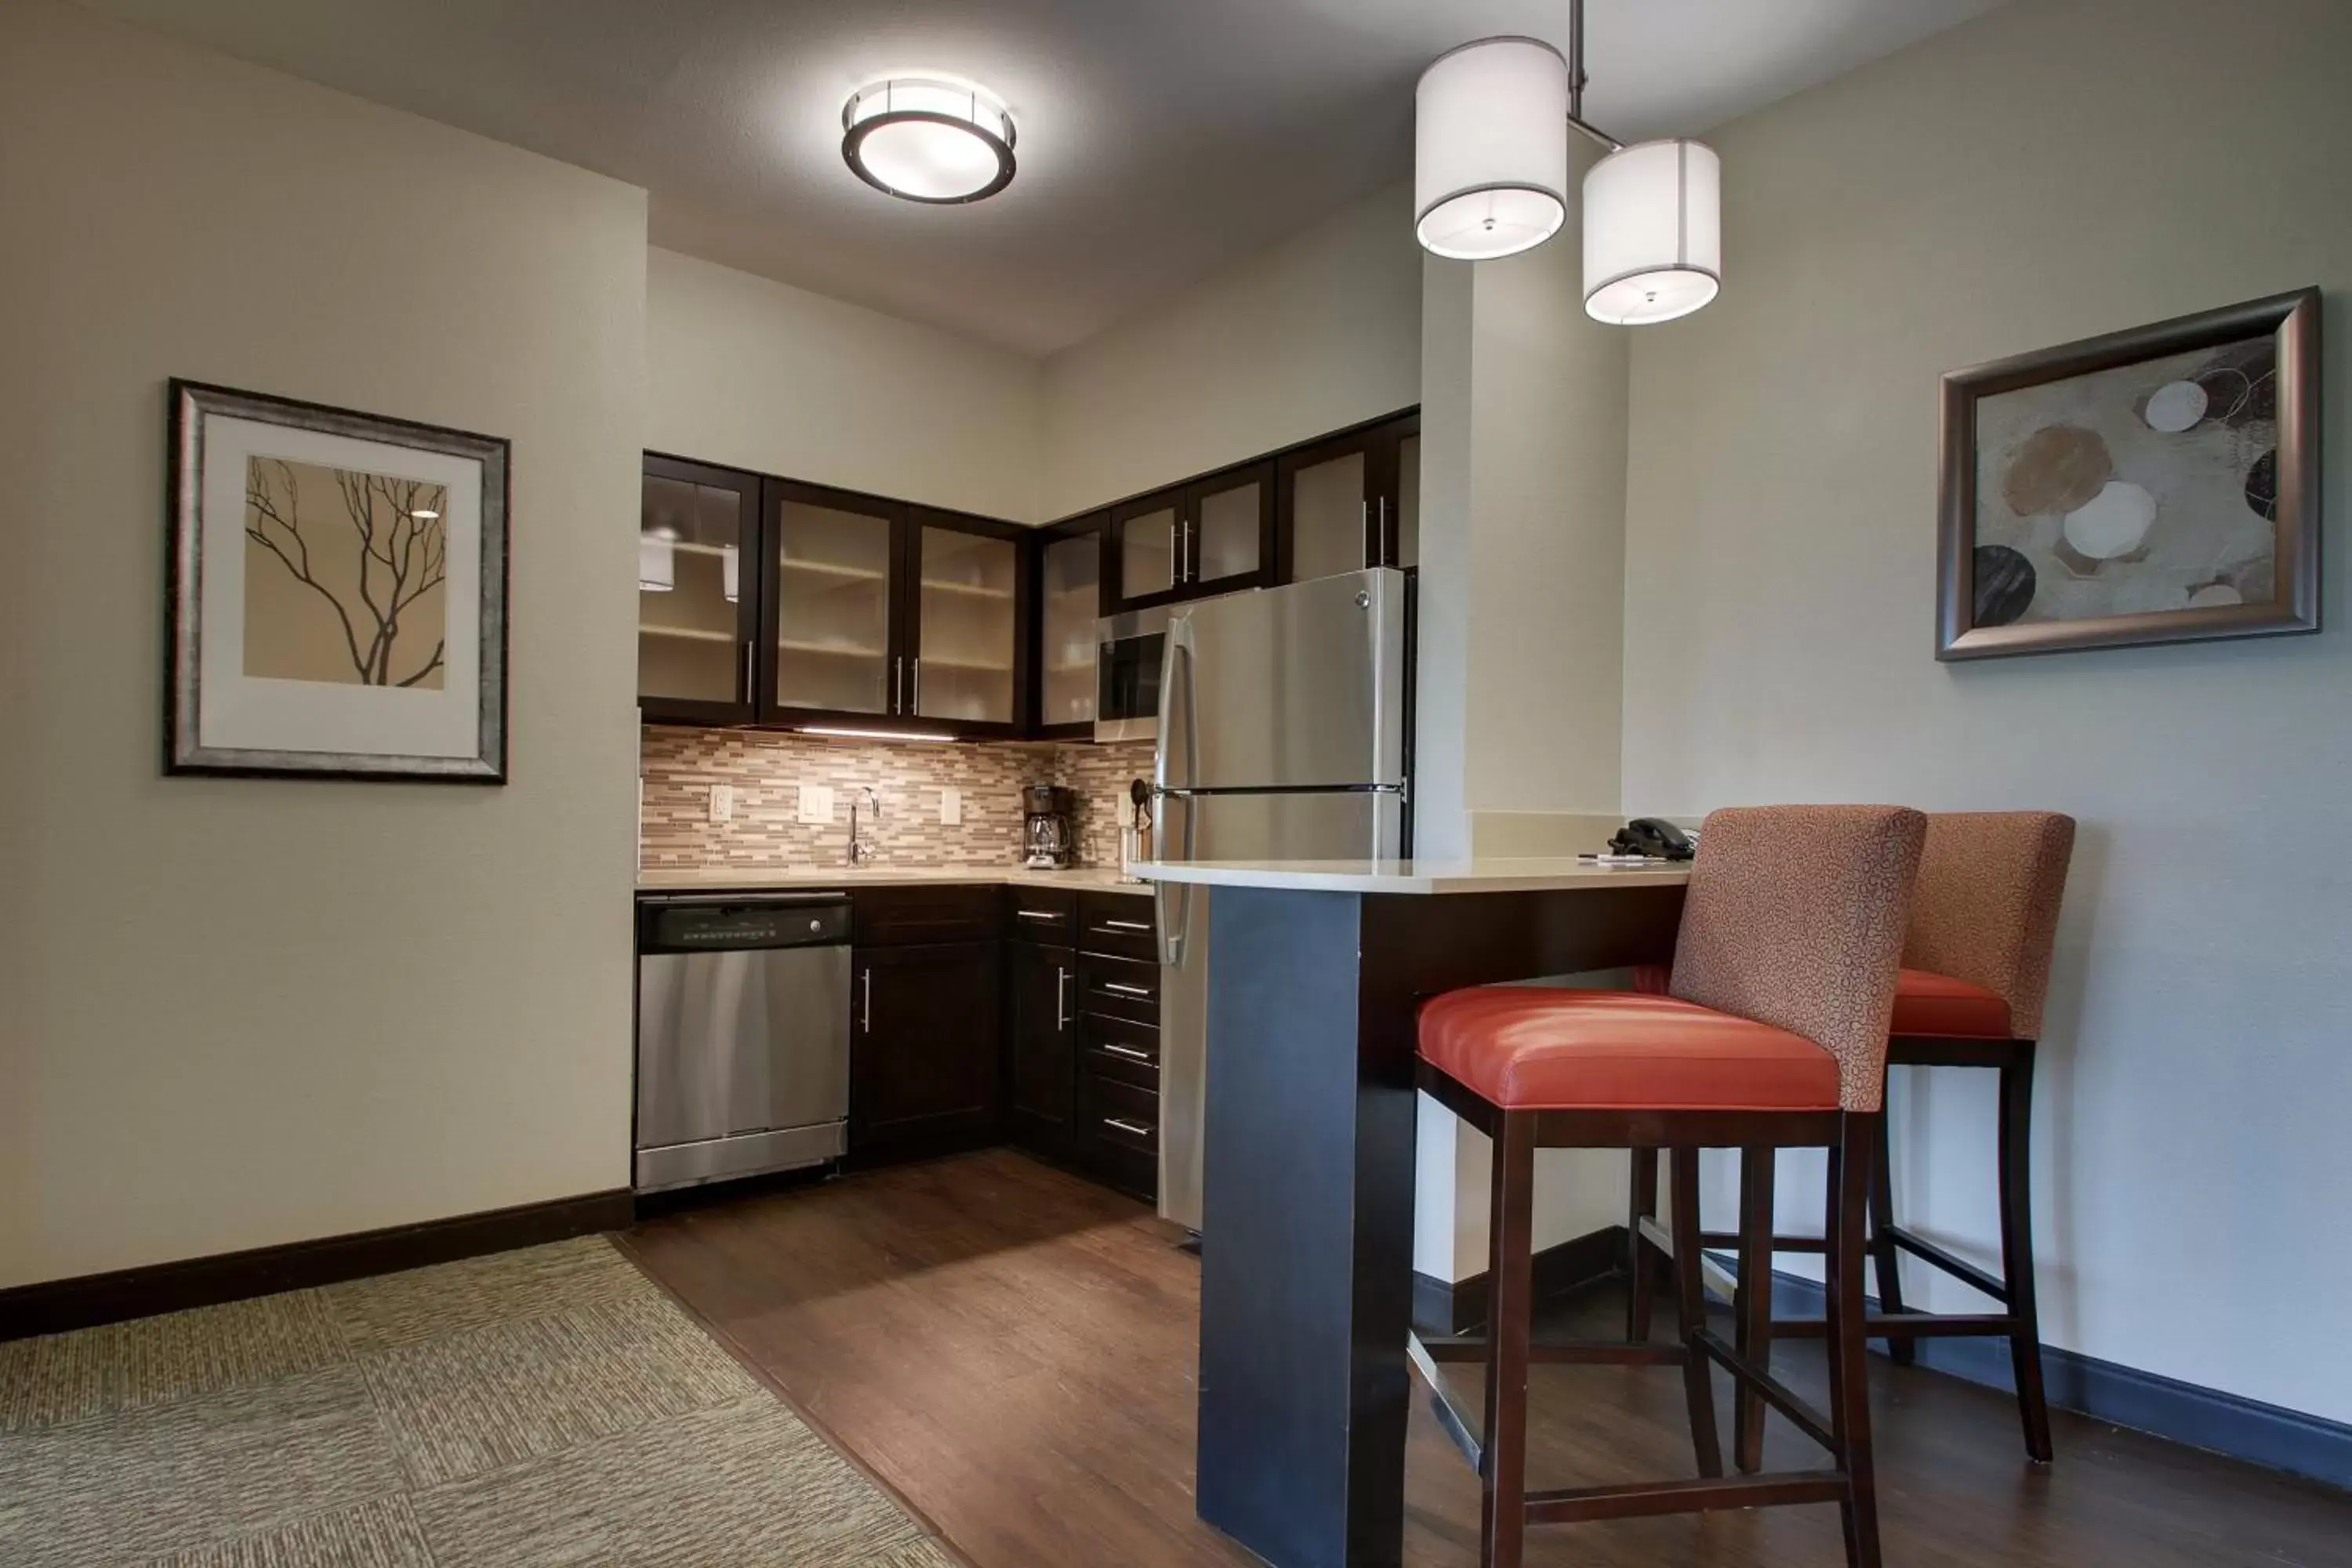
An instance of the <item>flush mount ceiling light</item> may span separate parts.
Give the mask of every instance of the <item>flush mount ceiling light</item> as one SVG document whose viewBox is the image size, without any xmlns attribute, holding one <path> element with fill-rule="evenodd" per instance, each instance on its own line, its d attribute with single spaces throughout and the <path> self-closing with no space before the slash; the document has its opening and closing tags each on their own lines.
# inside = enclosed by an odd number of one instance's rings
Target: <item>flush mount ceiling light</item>
<svg viewBox="0 0 2352 1568">
<path fill-rule="evenodd" d="M 853 173 L 875 188 L 908 200 L 936 205 L 980 201 L 1005 188 L 1015 173 L 1013 121 L 1001 100 L 982 88 L 940 78 L 908 76 L 876 80 L 852 95 L 844 108 L 843 154 Z"/>
<path fill-rule="evenodd" d="M 1530 248 L 1550 237 L 1564 221 L 1567 159 L 1562 123 L 1608 150 L 1584 176 L 1582 194 L 1584 293 L 1588 315 L 1610 324 L 1646 324 L 1691 313 L 1714 300 L 1720 289 L 1720 170 L 1716 153 L 1694 140 L 1672 139 L 1626 145 L 1583 120 L 1583 0 L 1570 0 L 1570 48 L 1566 60 L 1547 43 L 1526 37 L 1494 37 L 1462 46 L 1434 61 L 1421 79 L 1416 101 L 1416 233 L 1423 247 L 1443 257 L 1488 260 Z"/>
</svg>

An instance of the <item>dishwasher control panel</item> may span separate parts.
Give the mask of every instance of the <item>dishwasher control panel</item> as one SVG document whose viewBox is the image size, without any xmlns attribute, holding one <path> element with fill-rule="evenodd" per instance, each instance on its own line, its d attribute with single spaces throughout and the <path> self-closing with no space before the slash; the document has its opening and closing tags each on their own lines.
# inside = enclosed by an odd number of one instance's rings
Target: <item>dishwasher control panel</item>
<svg viewBox="0 0 2352 1568">
<path fill-rule="evenodd" d="M 647 902 L 640 907 L 638 946 L 640 953 L 761 950 L 848 942 L 851 931 L 851 909 L 845 897 L 835 900 Z"/>
</svg>

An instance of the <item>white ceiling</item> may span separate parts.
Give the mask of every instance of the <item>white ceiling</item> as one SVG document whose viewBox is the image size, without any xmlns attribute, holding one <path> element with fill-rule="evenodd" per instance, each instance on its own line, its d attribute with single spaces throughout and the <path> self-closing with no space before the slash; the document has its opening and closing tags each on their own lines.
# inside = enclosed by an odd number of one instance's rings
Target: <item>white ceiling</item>
<svg viewBox="0 0 2352 1568">
<path fill-rule="evenodd" d="M 1566 45 L 1566 0 L 85 0 L 101 11 L 647 187 L 655 243 L 1042 355 L 1410 172 L 1413 83 L 1427 60 L 1460 41 L 1499 33 L 1528 33 Z M 1991 8 L 2002 0 L 1589 0 L 1587 116 L 1624 139 L 1704 130 Z M 971 207 L 928 207 L 888 198 L 856 181 L 840 158 L 840 110 L 850 90 L 875 76 L 926 69 L 973 78 L 1003 95 L 1017 118 L 1019 174 L 1006 193 Z"/>
</svg>

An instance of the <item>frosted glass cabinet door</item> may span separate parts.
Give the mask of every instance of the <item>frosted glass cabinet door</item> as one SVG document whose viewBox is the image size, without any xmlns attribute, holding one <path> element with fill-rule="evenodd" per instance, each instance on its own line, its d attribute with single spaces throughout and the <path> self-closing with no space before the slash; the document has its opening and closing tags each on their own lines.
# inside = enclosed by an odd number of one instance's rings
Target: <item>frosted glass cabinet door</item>
<svg viewBox="0 0 2352 1568">
<path fill-rule="evenodd" d="M 892 517 L 787 497 L 780 501 L 773 516 L 778 597 L 773 649 L 774 704 L 780 707 L 881 714 L 890 711 L 893 700 L 891 630 L 892 561 L 897 534 Z"/>
<path fill-rule="evenodd" d="M 1163 501 L 1139 503 L 1113 516 L 1113 546 L 1119 563 L 1119 592 L 1121 598 L 1129 600 L 1169 592 L 1178 584 L 1181 502 L 1172 496 Z"/>
<path fill-rule="evenodd" d="M 1235 580 L 1255 577 L 1265 568 L 1265 536 L 1271 512 L 1270 475 L 1260 468 L 1253 468 L 1246 478 L 1205 481 L 1191 489 L 1191 563 L 1186 580 L 1210 589 L 1223 583 L 1236 587 L 1246 584 Z"/>
<path fill-rule="evenodd" d="M 747 563 L 743 550 L 755 514 L 758 480 L 754 476 L 650 457 L 641 478 L 637 699 L 650 718 L 725 722 L 749 719 L 751 700 L 750 647 L 758 576 L 756 558 Z"/>
<path fill-rule="evenodd" d="M 1285 481 L 1289 488 L 1292 562 L 1291 577 L 1295 582 L 1356 571 L 1366 567 L 1370 528 L 1367 453 L 1361 447 L 1289 469 Z"/>
<path fill-rule="evenodd" d="M 1014 688 L 1018 551 L 1015 542 L 926 524 L 917 534 L 919 603 L 908 700 L 916 716 L 972 723 L 1012 723 L 1015 716 Z"/>
<path fill-rule="evenodd" d="M 1091 723 L 1096 715 L 1097 680 L 1097 623 L 1099 615 L 1101 540 L 1091 531 L 1048 543 L 1043 553 L 1041 721 L 1045 725 Z"/>
</svg>

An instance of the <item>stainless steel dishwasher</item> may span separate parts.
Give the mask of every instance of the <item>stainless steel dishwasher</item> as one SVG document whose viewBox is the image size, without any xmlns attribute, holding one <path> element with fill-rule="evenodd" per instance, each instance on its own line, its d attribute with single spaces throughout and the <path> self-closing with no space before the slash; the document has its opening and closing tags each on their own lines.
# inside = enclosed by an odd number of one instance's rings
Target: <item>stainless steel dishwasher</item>
<svg viewBox="0 0 2352 1568">
<path fill-rule="evenodd" d="M 634 1185 L 638 1192 L 653 1192 L 824 1163 L 844 1155 L 849 1089 L 851 920 L 845 891 L 642 899 L 637 910 L 638 991 Z"/>
</svg>

